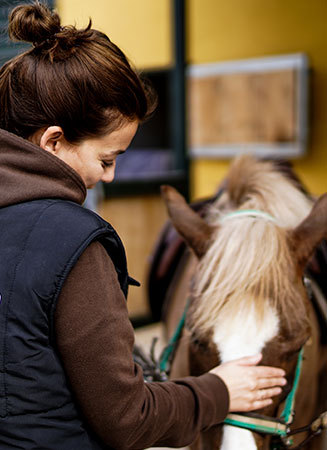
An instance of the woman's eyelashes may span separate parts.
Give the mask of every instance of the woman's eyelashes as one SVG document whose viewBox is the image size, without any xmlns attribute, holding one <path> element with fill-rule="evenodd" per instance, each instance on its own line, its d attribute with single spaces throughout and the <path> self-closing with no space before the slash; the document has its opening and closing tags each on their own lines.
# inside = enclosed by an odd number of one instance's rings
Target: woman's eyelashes
<svg viewBox="0 0 327 450">
<path fill-rule="evenodd" d="M 102 165 L 104 169 L 105 168 L 113 166 L 114 162 L 115 161 L 102 161 Z"/>
</svg>

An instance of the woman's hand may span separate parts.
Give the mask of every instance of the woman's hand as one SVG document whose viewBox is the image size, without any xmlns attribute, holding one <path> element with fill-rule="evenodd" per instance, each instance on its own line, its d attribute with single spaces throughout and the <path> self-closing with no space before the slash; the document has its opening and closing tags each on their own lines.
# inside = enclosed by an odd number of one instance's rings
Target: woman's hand
<svg viewBox="0 0 327 450">
<path fill-rule="evenodd" d="M 210 372 L 220 377 L 224 382 L 228 388 L 230 399 L 229 412 L 235 411 L 244 412 L 264 408 L 272 403 L 271 397 L 275 396 L 281 393 L 281 386 L 286 384 L 285 374 L 284 370 L 275 367 L 259 366 L 255 367 L 260 361 L 263 355 L 259 354 L 254 356 L 246 357 L 224 363 L 214 368 Z"/>
</svg>

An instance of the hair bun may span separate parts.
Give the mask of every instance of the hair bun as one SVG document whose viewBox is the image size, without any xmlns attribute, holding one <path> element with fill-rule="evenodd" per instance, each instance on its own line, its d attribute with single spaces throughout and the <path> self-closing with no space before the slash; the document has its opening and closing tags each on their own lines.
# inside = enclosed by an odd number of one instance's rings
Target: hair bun
<svg viewBox="0 0 327 450">
<path fill-rule="evenodd" d="M 11 39 L 21 41 L 36 43 L 41 43 L 56 33 L 60 31 L 60 18 L 58 14 L 52 11 L 46 6 L 36 1 L 33 5 L 20 5 L 13 9 L 9 16 L 9 23 L 8 32 Z"/>
</svg>

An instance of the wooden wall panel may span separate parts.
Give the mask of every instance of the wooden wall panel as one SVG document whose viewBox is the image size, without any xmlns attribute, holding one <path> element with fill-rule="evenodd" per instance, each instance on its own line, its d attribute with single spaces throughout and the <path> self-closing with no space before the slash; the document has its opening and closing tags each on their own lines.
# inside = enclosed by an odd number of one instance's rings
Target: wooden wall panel
<svg viewBox="0 0 327 450">
<path fill-rule="evenodd" d="M 167 218 L 166 210 L 160 195 L 148 195 L 146 196 L 134 196 L 108 199 L 103 202 L 99 209 L 100 215 L 113 225 L 123 241 L 126 250 L 129 272 L 131 276 L 141 282 L 141 287 L 129 286 L 128 307 L 130 316 L 134 318 L 147 316 L 149 312 L 148 302 L 146 288 L 146 280 L 152 251 L 161 229 Z"/>
</svg>

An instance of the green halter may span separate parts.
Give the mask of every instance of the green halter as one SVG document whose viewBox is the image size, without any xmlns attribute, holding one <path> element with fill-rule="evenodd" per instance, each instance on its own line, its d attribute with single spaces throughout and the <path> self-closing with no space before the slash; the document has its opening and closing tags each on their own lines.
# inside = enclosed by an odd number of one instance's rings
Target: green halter
<svg viewBox="0 0 327 450">
<path fill-rule="evenodd" d="M 220 220 L 223 222 L 232 218 L 239 217 L 243 217 L 262 218 L 272 222 L 277 223 L 276 219 L 268 213 L 259 210 L 249 209 L 243 209 L 245 210 L 241 210 L 233 211 L 233 212 L 222 215 Z"/>
<path fill-rule="evenodd" d="M 229 414 L 224 422 L 226 424 L 266 434 L 277 435 L 284 438 L 288 436 L 289 432 L 289 425 L 292 423 L 294 414 L 294 404 L 296 391 L 298 386 L 302 363 L 303 355 L 303 347 L 299 353 L 296 368 L 293 386 L 285 401 L 285 405 L 282 413 L 279 419 L 274 419 L 260 415 L 251 413 L 239 414 Z M 251 217 L 264 219 L 276 223 L 276 219 L 268 213 L 262 211 L 250 209 L 246 209 L 244 210 L 237 210 L 222 216 L 221 220 L 222 222 L 237 217 Z"/>
<path fill-rule="evenodd" d="M 295 373 L 294 381 L 292 389 L 286 398 L 284 408 L 281 414 L 280 418 L 273 418 L 253 413 L 242 413 L 236 414 L 232 413 L 228 415 L 224 421 L 224 424 L 246 429 L 251 431 L 278 436 L 287 441 L 290 431 L 289 425 L 293 422 L 295 396 L 299 382 L 301 371 L 303 356 L 303 347 L 299 353 Z M 188 300 L 181 319 L 174 333 L 167 346 L 161 355 L 159 365 L 161 371 L 166 372 L 171 358 L 184 326 L 189 300 Z M 262 211 L 250 209 L 238 210 L 227 214 L 221 217 L 221 222 L 237 217 L 249 217 L 265 219 L 272 222 L 277 223 L 276 219 L 268 213 Z M 287 446 L 292 442 L 288 441 Z"/>
<path fill-rule="evenodd" d="M 251 431 L 278 436 L 282 438 L 287 438 L 290 431 L 289 425 L 292 423 L 294 415 L 294 408 L 295 396 L 299 382 L 301 371 L 303 356 L 303 347 L 299 353 L 295 372 L 294 381 L 292 389 L 286 398 L 284 408 L 281 414 L 280 418 L 273 418 L 253 413 L 242 413 L 236 414 L 232 413 L 228 415 L 224 421 L 224 424 L 246 429 Z M 168 372 L 169 363 L 183 329 L 189 304 L 189 298 L 188 300 L 182 316 L 173 335 L 169 341 L 167 346 L 160 357 L 159 367 L 161 372 Z"/>
<path fill-rule="evenodd" d="M 294 380 L 292 389 L 286 398 L 284 408 L 279 419 L 275 419 L 261 415 L 249 413 L 229 414 L 224 421 L 225 424 L 247 429 L 253 431 L 266 434 L 277 435 L 281 437 L 287 437 L 289 433 L 289 425 L 292 423 L 294 415 L 294 408 L 295 396 L 299 382 L 301 371 L 303 356 L 303 347 L 299 353 L 296 367 Z"/>
</svg>

